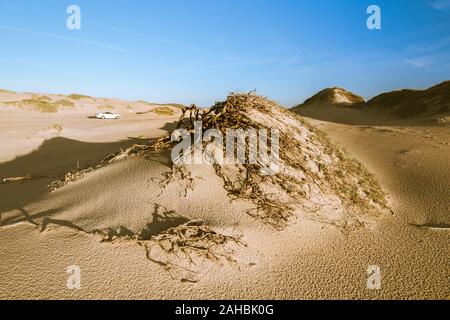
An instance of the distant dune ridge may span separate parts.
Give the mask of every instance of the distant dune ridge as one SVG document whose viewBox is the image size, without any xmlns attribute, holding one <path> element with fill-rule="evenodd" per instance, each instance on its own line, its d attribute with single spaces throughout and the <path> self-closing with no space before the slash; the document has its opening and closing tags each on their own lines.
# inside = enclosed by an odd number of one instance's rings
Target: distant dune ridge
<svg viewBox="0 0 450 320">
<path fill-rule="evenodd" d="M 442 83 L 425 90 L 408 90 L 408 89 L 386 93 L 384 93 L 373 98 L 367 102 L 367 107 L 377 110 L 381 110 L 391 112 L 401 117 L 432 116 L 450 113 L 450 81 L 446 81 Z"/>
<path fill-rule="evenodd" d="M 57 94 L 19 93 L 7 90 L 0 90 L 0 107 L 13 107 L 28 111 L 44 113 L 57 113 L 67 111 L 74 112 L 92 109 L 92 112 L 106 111 L 126 113 L 133 112 L 139 113 L 152 112 L 162 116 L 177 115 L 184 106 L 176 103 L 169 103 L 165 104 L 159 103 L 152 103 L 144 101 L 129 101 L 118 99 L 102 98 L 98 98 L 80 94 L 71 94 L 67 95 Z"/>
<path fill-rule="evenodd" d="M 380 94 L 366 102 L 361 97 L 341 88 L 328 88 L 321 91 L 305 101 L 305 102 L 291 109 L 293 111 L 303 114 L 304 111 L 311 111 L 310 107 L 329 107 L 333 106 L 348 107 L 358 107 L 362 110 L 367 109 L 384 113 L 401 118 L 422 118 L 442 116 L 446 116 L 450 114 L 450 81 L 446 81 L 442 83 L 425 90 L 413 90 L 407 89 Z"/>
</svg>

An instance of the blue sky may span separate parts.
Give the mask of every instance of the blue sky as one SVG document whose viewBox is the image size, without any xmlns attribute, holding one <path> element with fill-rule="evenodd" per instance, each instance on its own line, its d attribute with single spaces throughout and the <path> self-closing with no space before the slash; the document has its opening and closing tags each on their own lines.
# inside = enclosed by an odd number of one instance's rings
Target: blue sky
<svg viewBox="0 0 450 320">
<path fill-rule="evenodd" d="M 196 103 L 204 107 L 222 99 L 231 91 L 248 91 L 256 88 L 258 93 L 274 99 L 286 106 L 295 105 L 325 87 L 340 86 L 368 98 L 381 92 L 402 88 L 424 88 L 450 78 L 450 0 L 322 0 L 309 1 L 293 0 L 90 0 L 0 0 L 0 88 L 51 93 L 81 93 L 95 96 L 164 102 Z M 382 14 L 382 30 L 368 30 L 366 8 L 372 4 L 380 6 Z M 67 7 L 73 3 L 81 8 L 81 30 L 66 29 Z"/>
</svg>

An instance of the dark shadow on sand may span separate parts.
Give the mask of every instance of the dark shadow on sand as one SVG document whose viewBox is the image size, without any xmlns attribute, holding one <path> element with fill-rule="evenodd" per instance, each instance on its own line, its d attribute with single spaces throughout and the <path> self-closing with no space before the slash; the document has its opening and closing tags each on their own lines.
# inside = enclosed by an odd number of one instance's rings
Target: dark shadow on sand
<svg viewBox="0 0 450 320">
<path fill-rule="evenodd" d="M 53 181 L 70 171 L 75 171 L 79 168 L 96 167 L 105 156 L 130 147 L 134 144 L 144 144 L 148 143 L 150 139 L 129 138 L 121 141 L 102 143 L 95 143 L 85 142 L 69 139 L 62 137 L 56 137 L 49 140 L 44 141 L 39 148 L 23 156 L 19 156 L 11 161 L 0 164 L 0 213 L 6 212 L 17 209 L 20 210 L 29 204 L 42 198 L 48 191 L 48 185 Z M 13 177 L 27 176 L 30 175 L 31 179 L 16 182 L 2 183 L 3 179 Z M 170 123 L 159 129 L 165 130 L 169 130 L 174 127 L 174 124 Z"/>
</svg>

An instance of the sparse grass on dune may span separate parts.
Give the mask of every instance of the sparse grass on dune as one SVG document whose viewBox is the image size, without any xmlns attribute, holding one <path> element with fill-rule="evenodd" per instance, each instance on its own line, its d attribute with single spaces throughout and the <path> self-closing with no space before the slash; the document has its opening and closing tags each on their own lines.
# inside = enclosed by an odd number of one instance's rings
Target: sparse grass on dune
<svg viewBox="0 0 450 320">
<path fill-rule="evenodd" d="M 153 108 L 147 111 L 139 112 L 136 113 L 140 115 L 143 114 L 154 113 L 161 116 L 173 116 L 177 114 L 178 113 L 175 108 L 171 106 L 155 107 L 153 104 Z"/>
<path fill-rule="evenodd" d="M 224 187 L 232 199 L 245 199 L 254 203 L 255 207 L 249 214 L 277 228 L 284 228 L 298 208 L 310 214 L 311 218 L 345 228 L 352 226 L 363 225 L 374 216 L 387 210 L 386 196 L 375 178 L 357 161 L 350 158 L 321 131 L 313 127 L 299 116 L 280 107 L 274 102 L 251 93 L 249 94 L 231 94 L 225 101 L 217 103 L 208 110 L 200 110 L 194 106 L 184 109 L 178 127 L 184 128 L 193 133 L 193 121 L 202 120 L 203 130 L 218 129 L 226 136 L 227 129 L 263 128 L 267 129 L 276 128 L 280 130 L 280 154 L 282 170 L 274 175 L 261 176 L 262 163 L 227 166 L 215 164 L 216 174 L 223 179 Z M 154 141 L 153 146 L 156 151 L 171 146 L 170 135 Z M 267 188 L 275 190 L 268 192 Z"/>
<path fill-rule="evenodd" d="M 158 107 L 150 111 L 159 115 L 166 116 L 170 116 L 175 115 L 175 113 L 171 108 L 167 107 Z"/>
<path fill-rule="evenodd" d="M 42 96 L 38 96 L 36 99 L 43 101 L 49 101 L 49 102 L 53 100 L 49 97 L 44 95 L 40 95 Z"/>
<path fill-rule="evenodd" d="M 361 187 L 367 197 L 371 199 L 383 209 L 387 209 L 388 207 L 386 196 L 375 176 L 371 173 L 358 161 L 349 156 L 343 149 L 339 147 L 322 131 L 311 125 L 303 118 L 294 112 L 294 116 L 310 130 L 315 135 L 315 139 L 323 146 L 326 153 L 331 154 L 337 158 L 339 166 L 327 166 L 321 167 L 326 176 L 328 181 L 332 184 L 334 190 L 345 199 L 350 199 L 353 204 L 364 207 L 368 204 L 367 201 L 362 201 L 361 195 L 357 192 Z M 353 175 L 354 183 L 347 183 L 344 178 L 352 178 Z"/>
<path fill-rule="evenodd" d="M 86 95 L 76 94 L 70 94 L 70 95 L 66 97 L 72 100 L 91 99 L 93 98 L 91 97 Z"/>
<path fill-rule="evenodd" d="M 141 103 L 150 106 L 167 107 L 172 107 L 176 108 L 181 109 L 185 108 L 187 106 L 177 103 L 151 103 L 143 100 L 139 100 L 138 103 Z"/>
<path fill-rule="evenodd" d="M 68 108 L 72 108 L 76 106 L 70 101 L 63 99 L 54 101 L 49 98 L 45 96 L 39 96 L 33 98 L 10 102 L 4 103 L 6 104 L 21 108 L 28 108 L 34 111 L 45 113 L 56 113 L 61 109 Z"/>
<path fill-rule="evenodd" d="M 60 134 L 64 129 L 62 125 L 60 124 L 54 124 L 50 126 L 49 129 L 53 129 L 53 130 L 57 131 L 58 134 Z"/>
<path fill-rule="evenodd" d="M 54 102 L 58 107 L 62 107 L 69 108 L 76 106 L 73 104 L 74 103 L 65 99 L 61 99 L 63 100 L 58 100 Z"/>
<path fill-rule="evenodd" d="M 156 104 L 163 107 L 164 107 L 164 106 L 177 108 L 182 110 L 182 109 L 186 107 L 185 105 L 176 103 L 168 103 L 166 104 Z"/>
<path fill-rule="evenodd" d="M 0 89 L 0 94 L 15 94 L 16 92 L 10 90 Z"/>
</svg>

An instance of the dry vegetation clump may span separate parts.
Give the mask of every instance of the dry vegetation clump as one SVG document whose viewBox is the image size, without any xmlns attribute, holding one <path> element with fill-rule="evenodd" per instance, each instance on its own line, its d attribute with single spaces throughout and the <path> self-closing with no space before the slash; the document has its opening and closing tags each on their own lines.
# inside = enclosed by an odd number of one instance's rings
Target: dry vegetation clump
<svg viewBox="0 0 450 320">
<path fill-rule="evenodd" d="M 225 189 L 228 193 L 231 199 L 244 199 L 252 201 L 256 207 L 247 211 L 248 214 L 278 229 L 284 228 L 293 213 L 293 208 L 289 205 L 289 201 L 281 200 L 270 191 L 264 190 L 264 184 L 270 180 L 270 176 L 261 176 L 261 169 L 265 167 L 259 160 L 257 164 L 247 164 L 225 165 L 215 164 L 214 167 L 216 174 L 223 179 Z M 265 128 L 269 129 L 269 126 L 265 126 L 253 120 L 248 112 L 254 110 L 264 115 L 270 116 L 270 111 L 274 102 L 262 98 L 252 93 L 247 94 L 231 94 L 224 102 L 218 102 L 208 110 L 204 111 L 200 114 L 196 108 L 191 108 L 188 122 L 186 118 L 180 121 L 180 125 L 192 131 L 193 127 L 193 121 L 201 119 L 203 124 L 203 130 L 212 129 L 219 129 L 226 138 L 227 129 L 247 129 L 252 128 L 256 129 Z M 248 141 L 246 145 L 248 151 Z"/>
<path fill-rule="evenodd" d="M 64 130 L 63 126 L 60 124 L 54 124 L 50 126 L 49 129 L 53 129 L 53 130 L 57 131 L 58 135 Z"/>
<path fill-rule="evenodd" d="M 15 92 L 10 90 L 0 89 L 0 94 L 13 94 L 17 92 Z"/>
<path fill-rule="evenodd" d="M 201 120 L 203 123 L 203 129 L 218 129 L 225 135 L 227 129 L 246 129 L 250 127 L 258 129 L 262 126 L 254 121 L 246 114 L 246 110 L 249 110 L 255 108 L 261 112 L 269 112 L 270 108 L 270 101 L 266 100 L 261 103 L 261 97 L 257 96 L 252 93 L 248 94 L 232 94 L 224 101 L 215 103 L 215 105 L 208 109 L 204 110 L 200 110 L 194 104 L 190 107 L 184 108 L 181 118 L 178 124 L 178 128 L 184 128 L 192 131 L 194 128 L 194 121 Z"/>
<path fill-rule="evenodd" d="M 106 156 L 100 161 L 100 164 L 107 163 L 112 163 L 119 160 L 122 160 L 131 156 L 141 154 L 147 150 L 151 149 L 151 145 L 146 145 L 136 144 L 125 150 L 121 149 L 117 152 Z"/>
<path fill-rule="evenodd" d="M 171 108 L 167 107 L 159 107 L 155 108 L 150 111 L 159 115 L 166 116 L 171 116 L 176 114 Z"/>
<path fill-rule="evenodd" d="M 152 109 L 145 111 L 137 112 L 136 114 L 142 115 L 143 114 L 154 113 L 161 116 L 173 116 L 179 114 L 180 109 L 183 109 L 178 105 L 169 105 L 153 104 L 145 103 L 148 105 L 152 107 Z"/>
<path fill-rule="evenodd" d="M 446 125 L 450 124 L 450 116 L 443 116 L 441 117 L 435 118 L 434 117 L 433 122 L 440 125 Z"/>
<path fill-rule="evenodd" d="M 382 212 L 389 212 L 386 196 L 375 177 L 358 161 L 350 157 L 330 140 L 323 132 L 310 125 L 298 114 L 291 115 L 309 131 L 308 137 L 303 141 L 312 143 L 308 147 L 298 139 L 294 139 L 285 133 L 281 133 L 281 140 L 280 144 L 284 146 L 281 150 L 280 158 L 292 168 L 296 169 L 304 174 L 299 181 L 292 175 L 278 181 L 282 185 L 287 182 L 287 187 L 283 187 L 291 193 L 306 197 L 310 201 L 303 203 L 313 214 L 312 218 L 324 222 L 328 222 L 343 227 L 363 225 L 370 221 L 372 217 L 377 216 Z M 321 209 L 327 209 L 335 214 L 320 214 L 326 211 Z M 300 159 L 297 150 L 303 151 L 304 157 Z M 299 182 L 297 186 L 292 187 L 292 181 Z M 298 185 L 304 186 L 300 190 Z"/>
<path fill-rule="evenodd" d="M 5 178 L 2 179 L 2 183 L 10 183 L 19 182 L 32 179 L 31 175 L 26 175 L 24 176 L 11 177 Z"/>
<path fill-rule="evenodd" d="M 146 249 L 148 259 L 162 267 L 171 274 L 173 278 L 177 278 L 181 276 L 182 280 L 190 282 L 197 282 L 198 271 L 194 270 L 202 261 L 216 263 L 227 262 L 237 267 L 240 267 L 234 257 L 234 250 L 230 248 L 229 244 L 244 245 L 238 238 L 218 233 L 206 226 L 203 220 L 194 220 L 169 229 L 147 239 L 139 239 L 139 243 Z"/>
<path fill-rule="evenodd" d="M 189 190 L 193 191 L 195 184 L 195 180 L 199 178 L 192 176 L 191 172 L 187 170 L 184 166 L 179 166 L 173 165 L 172 170 L 163 174 L 163 178 L 159 178 L 155 177 L 151 180 L 156 183 L 161 189 L 160 196 L 168 186 L 173 183 L 177 183 L 181 187 L 183 192 L 182 196 L 186 197 Z"/>
<path fill-rule="evenodd" d="M 266 167 L 264 159 L 260 159 L 254 164 L 214 164 L 215 173 L 222 178 L 225 189 L 232 200 L 241 199 L 250 201 L 256 206 L 247 213 L 278 229 L 286 227 L 290 219 L 297 212 L 305 214 L 311 219 L 345 228 L 366 225 L 382 212 L 388 212 L 386 197 L 376 179 L 357 161 L 348 157 L 323 133 L 310 125 L 301 117 L 280 107 L 274 102 L 249 92 L 249 94 L 231 94 L 224 102 L 218 102 L 208 110 L 200 110 L 195 105 L 184 108 L 177 127 L 185 129 L 193 135 L 194 129 L 194 121 L 202 120 L 203 131 L 210 129 L 219 129 L 226 139 L 227 129 L 278 129 L 280 133 L 280 170 L 272 175 L 262 175 L 260 171 Z M 173 145 L 170 134 L 154 140 L 147 145 L 135 145 L 129 149 L 107 157 L 104 161 L 116 161 L 133 155 L 170 149 Z M 185 175 L 179 175 L 175 165 L 173 171 L 161 182 L 163 187 L 176 175 L 179 182 L 181 178 L 191 182 L 192 177 Z M 249 141 L 245 140 L 247 151 Z M 186 186 L 192 186 L 189 182 Z"/>
<path fill-rule="evenodd" d="M 281 201 L 273 193 L 264 191 L 264 182 L 270 178 L 261 176 L 259 167 L 255 165 L 240 165 L 235 168 L 231 166 L 222 166 L 215 164 L 214 166 L 216 174 L 223 179 L 224 188 L 228 193 L 229 197 L 233 200 L 244 199 L 253 202 L 255 208 L 248 210 L 247 214 L 262 221 L 267 224 L 279 229 L 283 229 L 287 224 L 290 218 L 293 214 L 293 208 L 288 201 Z"/>
<path fill-rule="evenodd" d="M 77 170 L 69 172 L 68 172 L 63 176 L 56 180 L 52 182 L 48 185 L 48 189 L 51 193 L 62 187 L 70 183 L 75 182 L 83 178 L 88 173 L 93 171 L 94 169 L 90 167 L 84 169 L 80 169 L 78 164 L 77 166 Z"/>
<path fill-rule="evenodd" d="M 188 191 L 194 189 L 195 180 L 200 178 L 193 177 L 189 171 L 185 167 L 173 165 L 171 171 L 164 173 L 162 178 L 154 177 L 152 179 L 161 189 L 161 194 L 167 186 L 173 183 L 179 184 L 183 189 L 183 197 L 187 196 Z M 158 151 L 163 148 L 158 148 L 158 142 L 156 139 L 152 144 L 146 145 L 140 145 L 136 144 L 125 150 L 122 149 L 116 153 L 108 155 L 101 160 L 100 166 L 106 163 L 108 164 L 134 156 L 141 154 L 147 151 Z M 161 144 L 166 145 L 163 141 Z"/>
<path fill-rule="evenodd" d="M 197 278 L 204 270 L 205 264 L 213 264 L 230 263 L 239 269 L 239 265 L 234 256 L 235 250 L 238 246 L 246 246 L 238 236 L 226 235 L 212 229 L 202 220 L 188 220 L 178 215 L 173 211 L 169 211 L 165 207 L 155 204 L 152 221 L 144 228 L 138 232 L 134 232 L 123 226 L 101 230 L 95 230 L 87 232 L 101 237 L 101 242 L 132 241 L 144 248 L 148 259 L 160 266 L 169 273 L 175 279 L 181 279 L 182 281 L 197 282 Z"/>
<path fill-rule="evenodd" d="M 87 230 L 69 221 L 53 219 L 45 217 L 39 225 L 42 232 L 46 230 L 53 224 L 69 228 L 85 234 L 98 236 L 102 242 L 110 243 L 119 242 L 132 242 L 145 249 L 147 259 L 160 266 L 171 275 L 173 279 L 190 282 L 199 282 L 199 277 L 205 270 L 205 266 L 218 265 L 228 263 L 239 269 L 239 264 L 235 257 L 235 250 L 240 246 L 247 246 L 240 240 L 240 236 L 228 235 L 212 229 L 202 220 L 189 220 L 176 214 L 175 211 L 170 211 L 161 205 L 155 204 L 151 222 L 136 233 L 125 226 L 112 227 L 105 229 L 99 229 Z"/>
<path fill-rule="evenodd" d="M 186 108 L 186 106 L 182 104 L 176 103 L 170 103 L 168 104 L 163 104 L 160 106 L 167 106 L 176 108 L 182 110 L 185 108 Z"/>
<path fill-rule="evenodd" d="M 40 95 L 42 96 L 38 96 L 36 99 L 38 100 L 47 101 L 51 101 L 53 100 L 49 97 L 44 95 Z"/>
<path fill-rule="evenodd" d="M 312 219 L 343 227 L 364 225 L 381 212 L 387 210 L 387 201 L 384 193 L 374 177 L 357 161 L 349 158 L 320 131 L 308 124 L 303 118 L 280 107 L 274 102 L 254 94 L 231 94 L 224 102 L 218 102 L 208 110 L 200 110 L 194 106 L 184 109 L 177 127 L 187 129 L 192 135 L 194 128 L 193 122 L 201 119 L 204 131 L 211 129 L 219 129 L 226 138 L 227 129 L 244 129 L 253 128 L 278 129 L 280 133 L 280 159 L 281 169 L 274 175 L 261 175 L 261 169 L 266 166 L 260 158 L 256 164 L 214 165 L 216 174 L 223 179 L 224 187 L 232 199 L 245 199 L 255 203 L 255 208 L 248 211 L 249 214 L 279 229 L 283 229 L 297 210 L 305 213 Z M 153 145 L 159 148 L 170 147 L 170 135 L 156 141 Z"/>
<path fill-rule="evenodd" d="M 187 106 L 177 103 L 152 103 L 142 100 L 138 100 L 140 101 L 136 101 L 139 103 L 150 106 L 167 107 L 171 107 L 176 108 L 181 110 Z"/>
<path fill-rule="evenodd" d="M 48 186 L 48 191 L 52 192 L 68 184 L 79 180 L 85 177 L 86 174 L 92 171 L 105 165 L 110 164 L 117 161 L 122 160 L 135 155 L 141 154 L 148 150 L 155 150 L 151 145 L 138 145 L 136 144 L 125 150 L 121 149 L 118 152 L 105 156 L 95 168 L 89 167 L 82 169 L 79 168 L 79 164 L 77 164 L 77 169 L 73 171 L 67 173 L 63 176 L 52 182 Z"/>
</svg>

